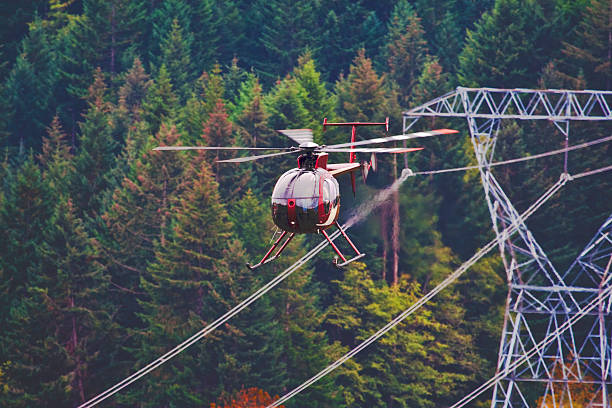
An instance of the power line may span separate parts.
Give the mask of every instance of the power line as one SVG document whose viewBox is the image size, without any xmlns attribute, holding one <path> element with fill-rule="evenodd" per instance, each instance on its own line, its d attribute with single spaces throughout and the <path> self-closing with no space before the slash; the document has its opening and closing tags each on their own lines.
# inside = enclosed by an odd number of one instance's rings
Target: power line
<svg viewBox="0 0 612 408">
<path fill-rule="evenodd" d="M 325 247 L 329 243 L 325 239 L 300 259 L 261 288 L 252 294 L 235 307 L 201 330 L 165 354 L 103 392 L 77 407 L 80 408 L 88 408 L 92 407 L 126 387 L 157 368 L 206 336 L 240 312 L 292 274 L 296 270 L 307 262 Z M 340 231 L 336 231 L 329 236 L 332 241 L 340 235 Z"/>
<path fill-rule="evenodd" d="M 449 408 L 461 408 L 501 380 L 511 372 L 518 368 L 522 364 L 534 355 L 542 350 L 546 346 L 553 341 L 560 335 L 567 330 L 574 324 L 601 303 L 603 298 L 611 294 L 612 290 L 612 286 L 602 291 L 586 306 L 579 312 L 575 314 L 531 349 L 515 361 L 486 382 Z"/>
<path fill-rule="evenodd" d="M 267 284 L 251 295 L 238 305 L 194 335 L 165 354 L 95 397 L 82 404 L 77 408 L 91 408 L 146 375 L 174 357 L 209 334 L 273 288 L 289 276 L 322 250 L 327 245 L 327 241 L 323 241 L 307 254 Z M 462 271 L 456 276 L 448 281 L 445 280 L 440 286 L 445 285 L 434 293 L 437 288 L 424 297 L 422 303 L 417 302 L 414 306 L 406 311 L 380 331 L 378 336 L 374 335 L 359 346 L 363 346 L 344 359 L 327 372 L 330 372 L 376 340 L 416 310 L 448 285 L 469 268 L 470 264 L 463 268 L 459 268 L 455 273 Z M 389 188 L 378 194 L 385 197 L 380 200 L 373 200 L 377 205 L 370 205 L 362 211 L 356 211 L 357 216 L 352 217 L 349 223 L 342 227 L 346 230 L 362 219 L 383 202 L 388 196 L 389 191 L 399 188 L 400 184 L 410 175 L 436 174 L 457 171 L 462 171 L 479 168 L 479 166 L 469 166 L 459 168 L 410 173 L 403 173 L 401 178 Z M 612 136 L 566 148 L 531 156 L 493 163 L 489 166 L 495 166 L 540 158 L 579 149 L 612 140 Z M 612 170 L 612 166 L 609 166 L 575 175 L 571 178 L 580 178 L 610 170 Z M 475 262 L 493 247 L 498 240 L 494 240 L 465 264 L 471 261 Z M 329 237 L 333 242 L 338 236 L 340 231 L 336 231 Z M 311 384 L 304 383 L 305 387 L 291 395 L 287 394 L 288 398 L 300 392 Z M 310 381 L 315 382 L 328 373 L 326 372 L 318 378 L 312 377 Z M 481 253 L 485 248 L 490 248 L 485 252 Z M 560 180 L 568 181 L 562 177 Z M 495 242 L 491 248 L 488 246 Z M 278 406 L 273 404 L 269 407 Z"/>
<path fill-rule="evenodd" d="M 489 167 L 493 167 L 503 165 L 521 162 L 537 159 L 549 156 L 565 153 L 571 151 L 585 148 L 594 145 L 606 142 L 612 140 L 612 135 L 607 137 L 606 137 L 565 148 L 549 151 L 544 153 L 497 162 L 489 164 Z M 471 166 L 459 167 L 455 168 L 424 171 L 414 172 L 413 175 L 430 175 L 454 172 L 471 170 L 481 168 L 477 165 L 473 165 Z M 598 172 L 605 171 L 607 170 L 598 169 Z"/>
<path fill-rule="evenodd" d="M 206 336 L 233 317 L 280 283 L 312 258 L 328 245 L 328 241 L 323 239 L 317 246 L 264 286 L 252 294 L 242 302 L 194 335 L 160 357 L 113 386 L 82 404 L 77 408 L 91 408 L 154 370 Z M 358 207 L 347 222 L 342 227 L 345 231 L 360 222 L 389 197 L 392 191 L 397 190 L 403 182 L 407 179 L 407 175 L 402 175 L 402 177 L 383 190 L 379 192 L 369 201 Z M 338 230 L 330 235 L 330 241 L 334 240 L 341 234 Z"/>
<path fill-rule="evenodd" d="M 374 342 L 385 334 L 406 318 L 412 314 L 436 295 L 452 283 L 483 256 L 493 249 L 501 241 L 506 239 L 518 229 L 518 224 L 526 220 L 550 198 L 565 185 L 570 178 L 567 174 L 562 174 L 559 180 L 550 188 L 516 220 L 503 231 L 493 240 L 480 250 L 436 287 L 378 331 L 339 359 L 267 407 L 268 408 L 274 408 L 287 401 L 334 370 Z"/>
</svg>

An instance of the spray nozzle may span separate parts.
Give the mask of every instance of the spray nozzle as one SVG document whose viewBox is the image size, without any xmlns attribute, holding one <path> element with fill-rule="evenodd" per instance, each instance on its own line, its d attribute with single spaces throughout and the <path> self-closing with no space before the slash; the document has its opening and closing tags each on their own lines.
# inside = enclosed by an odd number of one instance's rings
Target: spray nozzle
<svg viewBox="0 0 612 408">
<path fill-rule="evenodd" d="M 404 168 L 401 173 L 401 178 L 404 179 L 405 179 L 411 176 L 414 176 L 414 172 L 409 168 Z"/>
</svg>

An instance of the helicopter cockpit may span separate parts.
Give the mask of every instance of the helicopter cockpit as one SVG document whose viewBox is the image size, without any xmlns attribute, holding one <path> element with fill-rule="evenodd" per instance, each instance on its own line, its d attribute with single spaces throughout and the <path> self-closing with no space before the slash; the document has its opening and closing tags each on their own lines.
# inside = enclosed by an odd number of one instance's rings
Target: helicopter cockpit
<svg viewBox="0 0 612 408">
<path fill-rule="evenodd" d="M 313 233 L 331 226 L 337 219 L 340 199 L 339 186 L 335 178 L 326 170 L 319 168 L 309 170 L 296 168 L 288 171 L 281 176 L 275 186 L 272 196 L 272 215 L 274 223 L 281 229 L 289 232 L 308 233 Z"/>
</svg>

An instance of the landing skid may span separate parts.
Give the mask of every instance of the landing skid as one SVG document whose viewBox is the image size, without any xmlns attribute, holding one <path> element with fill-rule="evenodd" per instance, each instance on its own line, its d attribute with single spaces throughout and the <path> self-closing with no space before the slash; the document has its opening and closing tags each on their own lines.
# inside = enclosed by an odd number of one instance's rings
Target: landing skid
<svg viewBox="0 0 612 408">
<path fill-rule="evenodd" d="M 283 231 L 281 235 L 275 242 L 273 245 L 264 256 L 260 262 L 254 265 L 252 265 L 249 263 L 246 264 L 249 269 L 253 270 L 257 268 L 274 260 L 279 257 L 281 253 L 289 243 L 295 235 L 295 233 L 291 233 L 278 250 L 274 255 L 275 256 L 270 257 L 270 255 L 276 248 L 285 237 L 288 233 L 287 231 Z"/>
<path fill-rule="evenodd" d="M 321 232 L 325 237 L 342 261 L 340 264 L 338 261 L 338 257 L 334 259 L 333 263 L 336 267 L 341 268 L 355 261 L 364 257 L 366 253 L 360 253 L 356 247 L 345 232 L 338 223 L 337 220 L 334 224 L 338 229 L 342 235 L 350 245 L 356 254 L 353 258 L 347 259 L 333 242 L 328 235 L 325 230 L 321 230 Z"/>
<path fill-rule="evenodd" d="M 289 233 L 286 230 L 281 235 L 274 243 L 259 263 L 252 265 L 249 263 L 246 264 L 250 270 L 254 270 L 278 258 L 282 252 L 286 247 L 295 235 L 295 233 Z M 352 262 L 364 257 L 366 253 L 360 253 L 356 247 L 342 228 L 337 221 L 334 224 L 349 244 L 356 254 L 353 258 L 347 259 L 339 249 L 333 242 L 325 230 L 320 230 L 341 260 L 343 262 L 339 262 L 338 256 L 334 259 L 333 263 L 336 267 L 340 268 L 345 266 Z M 276 253 L 272 256 L 270 256 L 272 253 L 280 244 L 280 247 Z M 281 245 L 281 242 L 288 234 L 289 235 Z"/>
</svg>

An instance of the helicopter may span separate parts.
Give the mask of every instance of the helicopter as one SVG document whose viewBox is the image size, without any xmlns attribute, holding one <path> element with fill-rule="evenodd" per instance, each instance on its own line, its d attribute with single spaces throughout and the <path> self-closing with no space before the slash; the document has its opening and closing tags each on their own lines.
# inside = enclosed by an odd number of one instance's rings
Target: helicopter
<svg viewBox="0 0 612 408">
<path fill-rule="evenodd" d="M 338 222 L 340 206 L 340 189 L 337 177 L 346 174 L 350 175 L 353 194 L 356 190 L 355 173 L 360 169 L 365 183 L 369 170 L 376 171 L 376 154 L 381 153 L 393 154 L 415 152 L 423 149 L 423 147 L 404 148 L 365 148 L 356 146 L 384 143 L 443 134 L 457 133 L 456 129 L 442 129 L 356 141 L 356 128 L 362 126 L 385 126 L 387 134 L 389 130 L 389 117 L 384 122 L 328 122 L 326 117 L 323 122 L 323 132 L 329 126 L 348 126 L 352 128 L 350 142 L 332 145 L 319 145 L 313 141 L 313 133 L 311 129 L 286 129 L 277 131 L 296 142 L 299 146 L 273 148 L 265 147 L 221 147 L 199 146 L 160 146 L 153 149 L 158 151 L 171 150 L 216 150 L 253 151 L 262 150 L 279 152 L 240 157 L 224 160 L 217 160 L 218 163 L 242 163 L 272 157 L 291 154 L 299 154 L 296 167 L 285 172 L 278 179 L 271 195 L 271 213 L 273 222 L 282 232 L 259 262 L 253 265 L 247 262 L 248 269 L 254 270 L 278 258 L 296 234 L 322 234 L 329 243 L 337 255 L 333 262 L 338 268 L 365 257 L 365 253 L 359 251 Z M 338 229 L 355 254 L 349 258 L 334 244 L 326 230 L 334 226 Z M 349 161 L 344 163 L 328 163 L 328 153 L 342 153 L 349 152 Z M 357 162 L 357 153 L 371 153 L 370 161 Z"/>
</svg>

